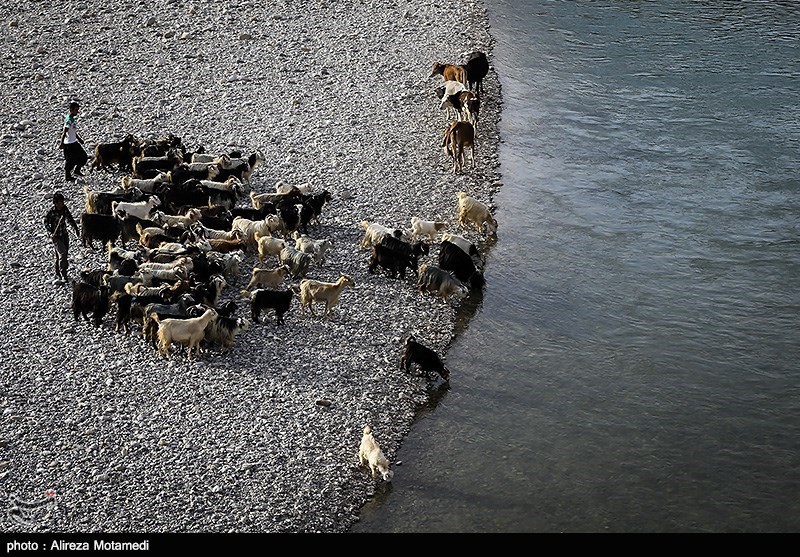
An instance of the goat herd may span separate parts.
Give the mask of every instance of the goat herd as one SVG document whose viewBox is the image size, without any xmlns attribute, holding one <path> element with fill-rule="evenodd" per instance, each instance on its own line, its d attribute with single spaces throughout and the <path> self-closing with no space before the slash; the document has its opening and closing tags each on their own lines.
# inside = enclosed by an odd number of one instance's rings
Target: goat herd
<svg viewBox="0 0 800 557">
<path fill-rule="evenodd" d="M 279 326 L 297 295 L 302 315 L 307 308 L 315 316 L 314 304 L 325 303 L 323 316 L 330 319 L 343 289 L 355 286 L 351 277 L 343 273 L 335 283 L 306 278 L 309 269 L 323 262 L 332 242 L 309 237 L 309 226 L 316 225 L 332 195 L 328 190 L 312 191 L 309 185 L 291 186 L 279 181 L 274 192 L 248 193 L 251 174 L 266 161 L 260 152 L 216 154 L 188 151 L 179 137 L 170 133 L 150 140 L 128 135 L 120 142 L 96 144 L 91 170 L 121 170 L 121 184 L 111 191 L 92 191 L 84 185 L 85 207 L 79 219 L 82 244 L 93 250 L 95 241 L 107 247 L 108 259 L 105 268 L 82 271 L 72 290 L 72 309 L 75 319 L 84 318 L 98 327 L 115 306 L 115 331 L 130 331 L 132 322 L 140 323 L 143 336 L 165 358 L 170 359 L 172 345 L 188 348 L 188 357 L 210 347 L 230 350 L 237 335 L 259 321 L 262 311 L 273 309 Z M 392 277 L 405 278 L 407 269 L 417 276 L 417 289 L 447 298 L 483 287 L 482 262 L 477 247 L 464 237 L 444 232 L 445 223 L 413 217 L 407 230 L 361 221 L 364 236 L 360 248 L 372 250 L 367 270 L 372 274 L 380 267 Z M 431 76 L 441 74 L 445 82 L 437 91 L 440 107 L 455 117 L 446 130 L 441 145 L 453 160 L 454 173 L 464 166 L 464 148 L 473 148 L 483 78 L 489 70 L 484 53 L 473 53 L 465 65 L 435 64 Z M 235 302 L 220 303 L 221 291 L 238 276 L 245 249 L 257 252 L 261 266 L 271 260 L 278 263 L 271 268 L 254 267 L 247 287 L 240 293 L 249 300 L 251 321 L 237 316 Z M 494 234 L 498 226 L 487 205 L 461 191 L 457 196 L 458 224 Z M 408 371 L 414 362 L 426 373 L 436 372 L 447 381 L 449 373 L 436 353 L 408 336 L 403 348 L 400 366 Z M 442 231 L 437 266 L 417 264 Z M 249 197 L 251 207 L 238 204 Z"/>
</svg>

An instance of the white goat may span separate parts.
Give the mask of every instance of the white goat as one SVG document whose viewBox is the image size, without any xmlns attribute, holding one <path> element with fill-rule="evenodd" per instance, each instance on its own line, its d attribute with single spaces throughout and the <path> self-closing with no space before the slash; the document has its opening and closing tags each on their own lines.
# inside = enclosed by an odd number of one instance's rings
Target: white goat
<svg viewBox="0 0 800 557">
<path fill-rule="evenodd" d="M 153 270 L 140 270 L 136 272 L 142 278 L 142 283 L 146 286 L 152 286 L 154 280 L 165 281 L 173 283 L 180 280 L 184 280 L 188 278 L 188 272 L 185 267 L 177 266 L 175 268 L 166 270 L 153 269 Z"/>
<path fill-rule="evenodd" d="M 153 221 L 162 226 L 180 226 L 186 228 L 199 221 L 202 215 L 200 209 L 196 208 L 189 208 L 184 215 L 170 215 L 158 210 L 153 213 L 152 218 Z"/>
<path fill-rule="evenodd" d="M 377 223 L 371 223 L 367 221 L 361 221 L 359 226 L 366 232 L 360 244 L 361 248 L 367 248 L 379 244 L 383 236 L 387 234 L 398 237 L 404 233 L 398 229 L 392 229 Z"/>
<path fill-rule="evenodd" d="M 151 296 L 164 296 L 162 295 L 170 289 L 169 285 L 163 284 L 158 286 L 148 287 L 141 283 L 127 283 L 124 287 L 125 292 L 131 295 L 144 297 Z"/>
<path fill-rule="evenodd" d="M 485 224 L 487 231 L 491 234 L 495 234 L 498 227 L 497 222 L 492 215 L 489 207 L 485 204 L 470 196 L 465 192 L 462 191 L 457 193 L 458 203 L 457 209 L 458 213 L 458 224 L 463 227 L 473 226 L 480 232 Z"/>
<path fill-rule="evenodd" d="M 133 216 L 144 220 L 149 219 L 150 214 L 154 208 L 158 207 L 161 203 L 159 198 L 155 196 L 151 196 L 147 201 L 133 202 L 113 201 L 111 207 L 113 214 L 121 218 L 128 216 Z"/>
<path fill-rule="evenodd" d="M 249 194 L 249 196 L 254 209 L 261 210 L 264 205 L 268 203 L 274 203 L 278 201 L 284 197 L 280 194 L 274 193 L 265 193 L 257 194 L 252 191 Z"/>
<path fill-rule="evenodd" d="M 450 96 L 461 92 L 467 90 L 466 86 L 461 82 L 450 80 L 452 81 L 445 81 L 442 87 L 437 89 L 437 93 L 441 92 L 440 99 L 440 110 L 446 110 L 447 117 L 453 117 L 458 118 L 459 114 L 459 110 L 450 102 Z"/>
<path fill-rule="evenodd" d="M 282 181 L 284 180 L 279 180 L 275 185 L 276 194 L 283 195 L 290 193 L 295 187 L 301 194 L 306 195 L 311 195 L 311 188 L 310 183 L 305 183 L 298 186 L 292 186 Z"/>
<path fill-rule="evenodd" d="M 237 230 L 241 231 L 245 240 L 250 247 L 256 245 L 255 234 L 257 233 L 261 236 L 269 236 L 274 231 L 281 229 L 283 224 L 279 217 L 275 215 L 268 215 L 262 220 L 256 221 L 242 217 L 235 217 L 232 224 L 232 230 Z"/>
<path fill-rule="evenodd" d="M 182 319 L 168 319 L 160 320 L 156 313 L 151 314 L 152 319 L 158 323 L 159 327 L 158 331 L 159 351 L 164 358 L 170 359 L 169 350 L 171 345 L 175 343 L 188 346 L 188 357 L 191 357 L 192 349 L 196 347 L 196 354 L 199 355 L 201 351 L 200 342 L 204 339 L 206 326 L 218 315 L 215 310 L 208 308 L 201 317 Z"/>
<path fill-rule="evenodd" d="M 212 179 L 220 174 L 220 169 L 227 169 L 231 168 L 231 159 L 226 155 L 221 155 L 209 162 L 196 162 L 186 163 L 190 172 L 197 172 L 202 173 L 204 170 L 208 172 L 209 179 Z"/>
<path fill-rule="evenodd" d="M 296 230 L 293 236 L 295 239 L 295 248 L 305 253 L 313 254 L 316 265 L 324 261 L 325 256 L 332 247 L 332 242 L 328 239 L 319 239 L 315 240 L 310 238 L 306 234 L 302 234 L 297 231 Z"/>
<path fill-rule="evenodd" d="M 263 263 L 268 256 L 279 256 L 281 251 L 286 247 L 286 240 L 268 235 L 262 235 L 258 232 L 255 232 L 254 237 L 258 247 L 259 260 Z"/>
<path fill-rule="evenodd" d="M 242 294 L 249 297 L 249 291 L 254 288 L 269 288 L 273 289 L 282 283 L 289 273 L 289 269 L 286 265 L 282 265 L 273 269 L 262 269 L 257 267 L 252 270 L 252 277 L 245 290 Z"/>
<path fill-rule="evenodd" d="M 218 263 L 222 268 L 222 273 L 224 277 L 232 281 L 230 282 L 235 282 L 236 278 L 240 272 L 240 265 L 242 261 L 242 255 L 235 253 L 223 253 L 211 251 L 205 255 L 208 261 Z"/>
<path fill-rule="evenodd" d="M 182 256 L 171 262 L 164 263 L 152 262 L 144 262 L 139 265 L 138 270 L 140 271 L 173 270 L 178 267 L 183 267 L 188 271 L 192 271 L 194 263 L 190 257 Z"/>
<path fill-rule="evenodd" d="M 158 245 L 157 249 L 151 250 L 148 253 L 148 258 L 152 260 L 152 255 L 149 254 L 153 252 L 157 252 L 161 254 L 178 254 L 185 253 L 190 246 L 193 245 L 197 247 L 200 251 L 207 252 L 211 251 L 212 247 L 205 238 L 199 238 L 192 242 L 185 244 L 178 242 L 164 242 Z"/>
<path fill-rule="evenodd" d="M 242 184 L 236 176 L 229 176 L 224 182 L 220 182 L 211 180 L 200 180 L 201 186 L 214 190 L 229 192 L 236 191 L 237 188 L 242 186 Z"/>
<path fill-rule="evenodd" d="M 355 283 L 349 275 L 342 274 L 335 283 L 325 282 L 309 279 L 303 279 L 300 283 L 300 299 L 301 313 L 304 314 L 305 308 L 308 307 L 312 315 L 316 315 L 313 308 L 314 302 L 324 302 L 326 307 L 322 317 L 326 316 L 331 320 L 333 316 L 333 308 L 338 302 L 341 292 L 347 287 L 354 287 Z"/>
<path fill-rule="evenodd" d="M 449 272 L 437 267 L 424 264 L 419 266 L 419 275 L 417 285 L 418 290 L 423 293 L 427 292 L 435 294 L 444 299 L 448 299 L 452 296 L 459 298 L 465 297 L 469 290 L 454 276 Z"/>
<path fill-rule="evenodd" d="M 389 467 L 390 465 L 388 460 L 384 455 L 379 445 L 372 434 L 370 426 L 366 426 L 363 430 L 363 434 L 359 448 L 358 456 L 359 464 L 363 466 L 367 465 L 371 472 L 373 479 L 376 475 L 376 471 L 380 473 L 384 481 L 391 481 L 393 477 L 393 472 Z"/>
<path fill-rule="evenodd" d="M 230 158 L 228 155 L 220 154 L 193 153 L 190 163 L 221 163 L 230 164 Z"/>
<path fill-rule="evenodd" d="M 419 217 L 411 217 L 411 235 L 414 240 L 419 240 L 427 238 L 430 242 L 434 241 L 439 232 L 447 226 L 447 223 L 439 221 L 432 221 L 420 219 Z"/>
<path fill-rule="evenodd" d="M 169 175 L 163 172 L 151 179 L 137 179 L 130 176 L 123 176 L 121 179 L 121 187 L 126 190 L 136 188 L 142 191 L 143 193 L 154 194 L 160 185 L 169 183 Z"/>
</svg>

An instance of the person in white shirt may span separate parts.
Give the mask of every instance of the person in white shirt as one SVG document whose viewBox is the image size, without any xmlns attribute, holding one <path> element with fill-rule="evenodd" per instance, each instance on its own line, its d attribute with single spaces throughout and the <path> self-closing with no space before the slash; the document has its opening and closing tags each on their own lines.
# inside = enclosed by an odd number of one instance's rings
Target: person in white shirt
<svg viewBox="0 0 800 557">
<path fill-rule="evenodd" d="M 71 182 L 75 181 L 75 176 L 83 176 L 81 169 L 88 160 L 88 156 L 83 147 L 84 141 L 77 131 L 77 117 L 80 107 L 78 102 L 73 101 L 69 105 L 69 112 L 64 119 L 64 125 L 60 140 L 59 149 L 63 150 L 65 161 L 65 173 L 66 181 Z"/>
</svg>

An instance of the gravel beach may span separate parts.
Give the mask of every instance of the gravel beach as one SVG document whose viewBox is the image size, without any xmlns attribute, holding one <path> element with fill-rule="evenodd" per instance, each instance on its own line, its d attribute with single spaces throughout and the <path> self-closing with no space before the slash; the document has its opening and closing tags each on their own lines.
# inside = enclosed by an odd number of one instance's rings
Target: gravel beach
<svg viewBox="0 0 800 557">
<path fill-rule="evenodd" d="M 466 236 L 481 247 L 487 238 L 456 226 L 456 192 L 465 191 L 489 204 L 500 183 L 497 157 L 500 86 L 493 68 L 486 79 L 476 137 L 477 168 L 455 176 L 439 144 L 448 119 L 433 95 L 442 78 L 430 76 L 433 61 L 464 63 L 466 53 L 481 49 L 492 59 L 492 41 L 482 1 L 371 1 L 229 2 L 156 0 L 148 2 L 2 2 L 2 118 L 0 133 L 0 215 L 6 240 L 0 271 L 2 378 L 0 385 L 0 530 L 7 532 L 347 532 L 362 507 L 384 484 L 358 465 L 356 456 L 363 427 L 368 423 L 391 462 L 435 382 L 400 371 L 401 340 L 409 333 L 444 355 L 452 338 L 458 304 L 417 292 L 414 278 L 392 280 L 385 272 L 367 273 L 369 253 L 359 248 L 362 220 L 408 229 L 411 216 L 448 222 L 448 231 Z M 53 249 L 42 223 L 53 191 L 62 190 L 76 220 L 85 206 L 83 188 L 107 192 L 119 184 L 121 173 L 96 172 L 71 185 L 63 181 L 63 158 L 56 146 L 69 99 L 83 103 L 77 124 L 88 145 L 119 140 L 128 132 L 141 137 L 175 133 L 190 150 L 201 145 L 209 152 L 262 150 L 267 161 L 254 172 L 249 188 L 256 192 L 274 191 L 276 180 L 328 189 L 334 196 L 310 236 L 334 242 L 324 265 L 311 268 L 308 277 L 333 282 L 342 272 L 352 276 L 357 287 L 343 292 L 333 321 L 301 315 L 296 298 L 281 328 L 270 311 L 240 336 L 230 352 L 210 351 L 195 362 L 178 355 L 167 363 L 138 333 L 114 333 L 112 315 L 98 328 L 72 319 L 69 287 L 53 285 Z M 71 236 L 70 273 L 105 266 L 105 252 L 86 249 Z M 258 257 L 247 253 L 238 278 L 221 296 L 240 305 L 236 315 L 249 318 L 248 303 L 240 294 Z M 436 264 L 436 246 L 419 262 Z M 395 476 L 403 474 L 402 462 L 393 464 Z M 458 370 L 451 370 L 451 384 L 459 381 Z"/>
</svg>

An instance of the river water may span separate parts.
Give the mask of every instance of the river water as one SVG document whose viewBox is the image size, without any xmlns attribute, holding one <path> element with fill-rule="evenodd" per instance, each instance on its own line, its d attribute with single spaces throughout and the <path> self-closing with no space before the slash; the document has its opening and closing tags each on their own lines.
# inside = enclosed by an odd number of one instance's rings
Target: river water
<svg viewBox="0 0 800 557">
<path fill-rule="evenodd" d="M 424 410 L 396 456 L 394 482 L 381 485 L 353 532 L 800 532 L 800 3 L 763 1 L 487 1 L 491 31 L 496 40 L 492 62 L 500 78 L 504 100 L 500 157 L 504 184 L 496 196 L 499 240 L 488 251 L 485 295 L 464 305 L 457 337 L 447 355 L 452 380 Z"/>
</svg>

